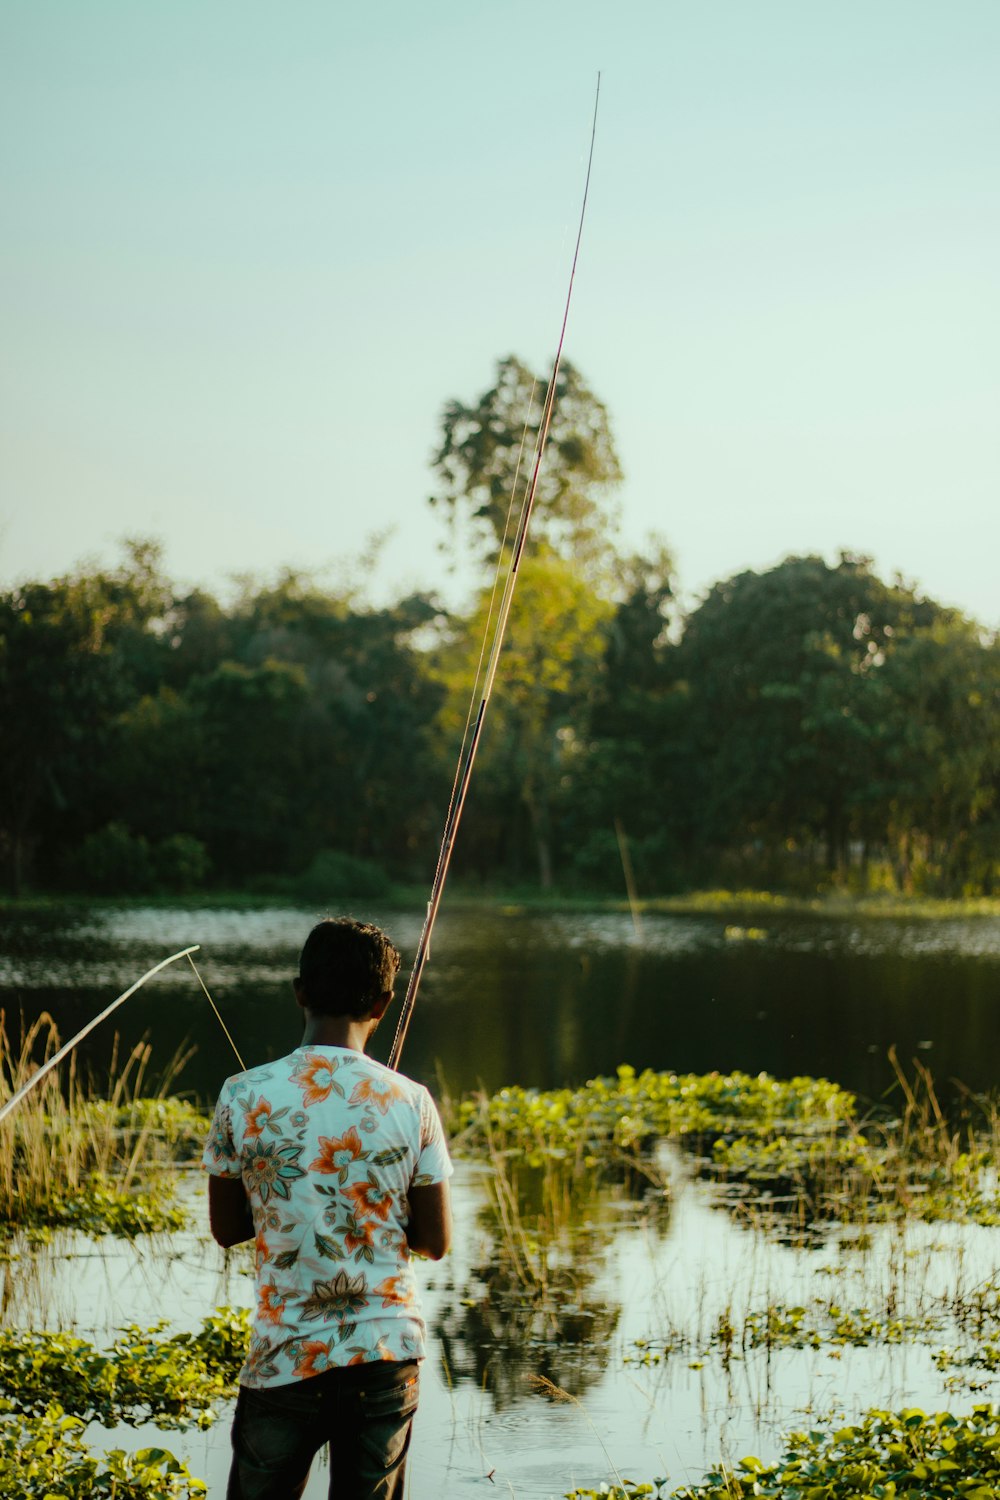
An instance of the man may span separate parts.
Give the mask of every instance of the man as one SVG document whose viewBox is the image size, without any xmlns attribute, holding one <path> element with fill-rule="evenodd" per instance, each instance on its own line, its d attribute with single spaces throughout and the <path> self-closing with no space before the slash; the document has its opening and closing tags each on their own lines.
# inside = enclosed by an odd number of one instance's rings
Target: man
<svg viewBox="0 0 1000 1500">
<path fill-rule="evenodd" d="M 209 1173 L 209 1226 L 225 1248 L 255 1236 L 257 1302 L 248 1357 L 242 1369 L 232 1437 L 234 1454 L 226 1500 L 297 1500 L 304 1490 L 315 1451 L 330 1442 L 330 1500 L 400 1500 L 425 1338 L 411 1259 L 414 1252 L 439 1260 L 451 1240 L 450 1163 L 437 1110 L 425 1088 L 366 1057 L 365 1048 L 392 999 L 400 954 L 377 926 L 329 918 L 309 932 L 293 987 L 306 1021 L 302 1044 L 290 1055 L 227 1079 L 219 1099 L 203 1161 Z"/>
</svg>

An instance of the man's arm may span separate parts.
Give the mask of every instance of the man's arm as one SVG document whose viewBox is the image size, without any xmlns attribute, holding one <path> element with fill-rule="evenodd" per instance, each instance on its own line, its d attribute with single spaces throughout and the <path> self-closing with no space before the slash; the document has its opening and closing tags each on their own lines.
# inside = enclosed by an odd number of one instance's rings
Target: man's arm
<svg viewBox="0 0 1000 1500">
<path fill-rule="evenodd" d="M 410 1250 L 426 1256 L 433 1260 L 440 1260 L 450 1248 L 452 1236 L 452 1218 L 449 1182 L 444 1181 L 431 1185 L 410 1187 L 408 1194 L 410 1216 L 406 1234 Z"/>
<path fill-rule="evenodd" d="M 241 1179 L 210 1175 L 208 1184 L 209 1218 L 210 1230 L 217 1243 L 226 1248 L 253 1238 L 255 1234 L 250 1205 Z"/>
</svg>

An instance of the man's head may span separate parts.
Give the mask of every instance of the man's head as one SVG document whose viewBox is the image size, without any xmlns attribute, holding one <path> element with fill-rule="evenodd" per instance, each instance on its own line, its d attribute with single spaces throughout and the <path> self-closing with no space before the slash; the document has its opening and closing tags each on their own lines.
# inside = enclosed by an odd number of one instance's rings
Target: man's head
<svg viewBox="0 0 1000 1500">
<path fill-rule="evenodd" d="M 301 1004 L 314 1014 L 361 1019 L 369 1015 L 382 999 L 391 994 L 400 964 L 399 952 L 383 932 L 373 924 L 361 923 L 349 918 L 326 918 L 311 930 L 301 953 L 296 993 Z"/>
</svg>

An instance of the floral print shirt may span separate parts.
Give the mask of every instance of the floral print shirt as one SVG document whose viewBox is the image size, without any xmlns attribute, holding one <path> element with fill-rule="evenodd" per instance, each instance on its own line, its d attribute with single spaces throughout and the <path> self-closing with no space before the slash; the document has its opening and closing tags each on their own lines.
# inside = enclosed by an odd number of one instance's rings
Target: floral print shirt
<svg viewBox="0 0 1000 1500">
<path fill-rule="evenodd" d="M 425 1333 L 406 1236 L 409 1187 L 444 1182 L 452 1170 L 438 1113 L 426 1089 L 356 1051 L 341 1047 L 312 1045 L 228 1079 L 221 1090 L 203 1159 L 207 1171 L 220 1177 L 242 1178 L 254 1217 L 257 1303 L 248 1358 L 240 1374 L 241 1383 L 256 1388 L 279 1386 L 335 1367 L 372 1361 L 422 1358 Z"/>
</svg>

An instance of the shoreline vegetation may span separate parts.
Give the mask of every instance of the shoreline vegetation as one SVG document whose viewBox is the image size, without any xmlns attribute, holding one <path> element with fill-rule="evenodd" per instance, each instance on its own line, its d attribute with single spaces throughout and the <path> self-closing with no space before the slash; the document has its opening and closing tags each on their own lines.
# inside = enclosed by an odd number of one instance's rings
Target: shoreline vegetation
<svg viewBox="0 0 1000 1500">
<path fill-rule="evenodd" d="M 910 1075 L 896 1064 L 898 1089 L 883 1109 L 867 1110 L 837 1084 L 821 1078 L 639 1072 L 628 1066 L 575 1088 L 543 1091 L 512 1087 L 442 1103 L 457 1157 L 490 1167 L 484 1221 L 492 1248 L 487 1296 L 520 1335 L 529 1324 L 558 1329 L 565 1309 L 576 1310 L 598 1264 L 611 1252 L 623 1204 L 649 1226 L 670 1212 L 680 1179 L 663 1162 L 664 1149 L 679 1153 L 686 1179 L 711 1183 L 716 1210 L 786 1244 L 816 1247 L 825 1233 L 849 1230 L 859 1248 L 889 1224 L 1000 1225 L 1000 1108 L 992 1097 L 968 1097 L 961 1120 L 945 1118 L 930 1073 L 918 1064 Z M 40 1500 L 49 1495 L 198 1496 L 205 1488 L 167 1448 L 94 1455 L 83 1441 L 84 1423 L 154 1421 L 163 1428 L 207 1427 L 231 1394 L 248 1332 L 246 1313 L 219 1307 L 196 1334 L 171 1334 L 168 1324 L 125 1328 L 112 1348 L 100 1349 L 68 1331 L 0 1332 L 0 1476 L 4 1491 Z M 70 1102 L 51 1079 L 0 1127 L 0 1146 L 12 1169 L 4 1209 L 4 1259 L 44 1253 L 45 1225 L 132 1237 L 153 1227 L 116 1210 L 100 1221 L 100 1205 L 165 1193 L 190 1164 L 207 1119 L 177 1097 L 142 1098 L 144 1056 L 127 1058 L 109 1098 L 96 1097 L 70 1077 Z M 846 1500 L 878 1495 L 924 1500 L 994 1495 L 1000 1474 L 996 1408 L 978 1402 L 966 1413 L 868 1408 L 812 1422 L 809 1433 L 790 1433 L 782 1458 L 746 1457 L 679 1488 L 665 1479 L 601 1480 L 573 1497 L 811 1497 Z M 701 1346 L 661 1317 L 625 1362 L 743 1360 L 755 1351 L 879 1343 L 927 1344 L 955 1373 L 952 1391 L 977 1390 L 962 1373 L 995 1369 L 1000 1361 L 1000 1276 L 986 1284 L 925 1294 L 920 1318 L 906 1317 L 894 1299 L 858 1310 L 844 1300 L 846 1285 L 805 1306 L 732 1307 Z M 0 1099 L 9 1096 L 31 1064 L 24 1048 L 6 1051 L 0 1071 Z M 550 1382 L 541 1392 L 553 1400 L 578 1400 Z M 69 1190 L 80 1208 L 76 1224 L 65 1214 Z M 48 1021 L 47 1050 L 59 1041 Z"/>
<path fill-rule="evenodd" d="M 810 895 L 752 888 L 709 888 L 637 899 L 634 909 L 642 915 L 710 916 L 715 915 L 808 915 L 833 919 L 888 918 L 923 920 L 944 920 L 969 917 L 1000 917 L 1000 896 L 934 897 L 889 892 L 858 894 L 837 890 Z M 279 884 L 269 890 L 265 884 L 254 890 L 223 889 L 173 894 L 115 895 L 27 892 L 17 897 L 0 895 L 0 912 L 12 913 L 64 909 L 112 910 L 147 908 L 192 911 L 203 909 L 252 910 L 267 907 L 298 909 L 314 907 L 315 899 L 290 893 Z M 559 912 L 628 913 L 632 908 L 623 896 L 528 888 L 471 886 L 452 880 L 446 895 L 447 909 L 452 912 L 495 910 L 506 915 Z M 375 895 L 333 894 L 325 904 L 329 910 L 392 909 L 425 909 L 427 887 L 387 884 L 385 890 Z"/>
<path fill-rule="evenodd" d="M 775 567 L 722 580 L 688 613 L 679 608 L 670 556 L 661 543 L 635 558 L 615 557 L 609 532 L 583 567 L 568 538 L 596 545 L 600 505 L 581 528 L 579 512 L 540 524 L 510 612 L 498 691 L 476 763 L 473 804 L 463 822 L 458 873 L 489 886 L 625 896 L 624 861 L 640 894 L 714 886 L 894 893 L 931 897 L 996 896 L 999 888 L 1000 643 L 994 633 L 900 580 L 883 581 L 863 556 L 790 556 Z M 373 609 L 351 588 L 331 592 L 316 576 L 285 569 L 273 582 L 246 580 L 231 602 L 181 588 L 164 572 L 157 542 L 133 538 L 120 563 L 0 592 L 0 882 L 9 892 L 185 894 L 232 887 L 323 902 L 331 893 L 378 900 L 431 869 L 492 615 L 494 547 L 468 607 L 454 612 L 425 592 Z M 509 381 L 530 391 L 529 372 L 508 360 L 474 427 L 504 429 Z M 594 456 L 593 425 L 607 414 L 581 389 L 581 438 L 559 449 Z M 442 514 L 465 510 L 473 492 L 451 489 L 450 461 Z M 502 463 L 519 449 L 521 421 L 500 454 Z"/>
</svg>

